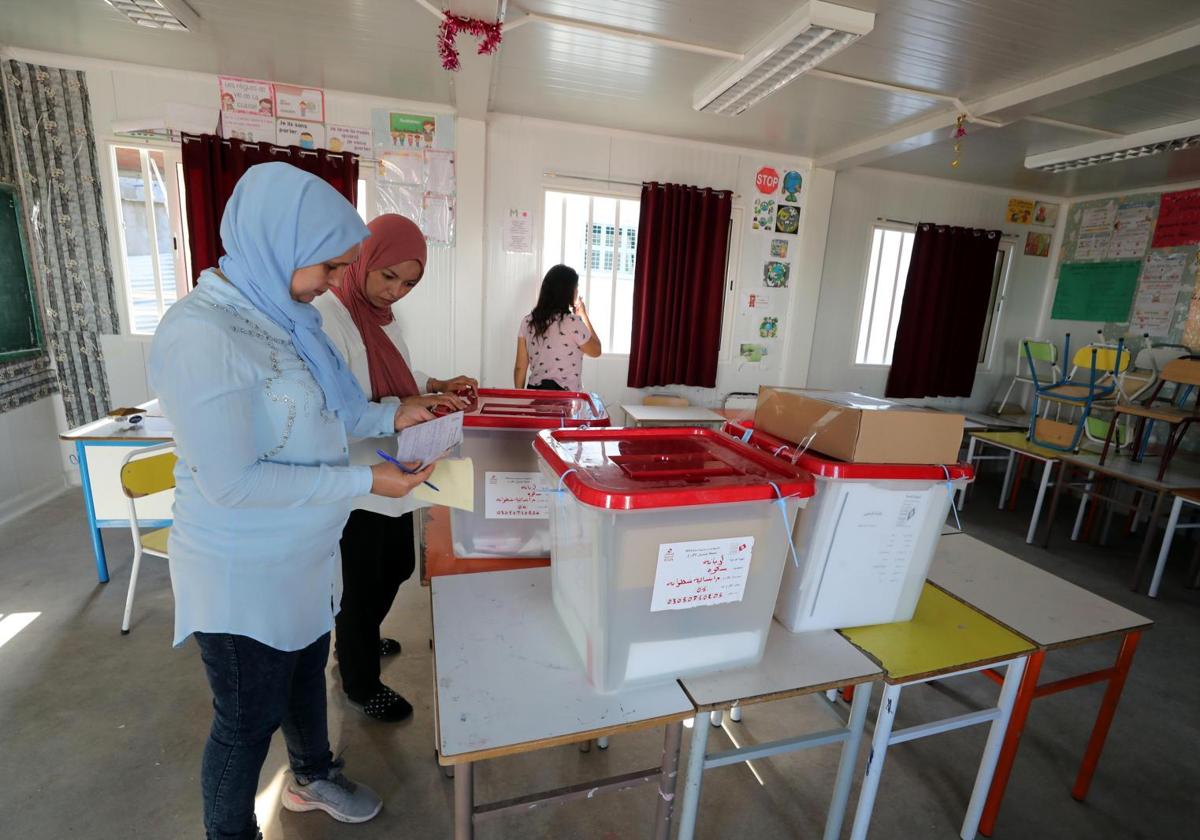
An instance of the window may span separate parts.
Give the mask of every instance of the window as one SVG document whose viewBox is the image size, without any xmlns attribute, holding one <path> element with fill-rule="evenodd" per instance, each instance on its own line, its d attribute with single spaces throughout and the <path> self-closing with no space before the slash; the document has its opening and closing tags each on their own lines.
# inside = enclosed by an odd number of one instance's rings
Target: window
<svg viewBox="0 0 1200 840">
<path fill-rule="evenodd" d="M 634 271 L 635 267 L 640 203 L 633 199 L 546 190 L 542 263 L 543 274 L 552 266 L 562 263 L 576 269 L 580 275 L 580 294 L 588 309 L 589 316 L 606 353 L 629 354 L 631 339 Z"/>
<path fill-rule="evenodd" d="M 180 198 L 183 186 L 181 165 L 178 151 L 132 146 L 113 146 L 113 163 L 119 209 L 122 264 L 131 331 L 136 334 L 153 334 L 166 309 L 187 291 L 188 270 Z"/>
<path fill-rule="evenodd" d="M 357 185 L 357 197 L 356 210 L 364 222 L 370 221 L 368 214 L 367 189 L 365 179 L 359 178 Z"/>
<path fill-rule="evenodd" d="M 873 227 L 871 249 L 859 325 L 855 363 L 861 365 L 890 365 L 905 288 L 915 233 L 911 226 L 879 224 Z M 991 366 L 991 347 L 996 343 L 1013 250 L 1012 243 L 1002 243 L 997 253 L 987 316 L 978 353 L 978 365 Z"/>
</svg>

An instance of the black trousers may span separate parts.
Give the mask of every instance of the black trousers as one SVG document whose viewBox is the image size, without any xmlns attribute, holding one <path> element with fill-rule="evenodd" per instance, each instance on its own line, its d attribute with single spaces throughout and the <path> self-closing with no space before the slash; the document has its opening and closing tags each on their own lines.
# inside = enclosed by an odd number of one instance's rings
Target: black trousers
<svg viewBox="0 0 1200 840">
<path fill-rule="evenodd" d="M 335 621 L 337 658 L 344 691 L 351 700 L 362 703 L 383 686 L 380 680 L 380 625 L 389 612 L 400 585 L 412 575 L 415 567 L 415 558 L 412 514 L 394 517 L 363 510 L 353 510 L 349 517 L 340 542 L 343 578 L 341 609 Z"/>
</svg>

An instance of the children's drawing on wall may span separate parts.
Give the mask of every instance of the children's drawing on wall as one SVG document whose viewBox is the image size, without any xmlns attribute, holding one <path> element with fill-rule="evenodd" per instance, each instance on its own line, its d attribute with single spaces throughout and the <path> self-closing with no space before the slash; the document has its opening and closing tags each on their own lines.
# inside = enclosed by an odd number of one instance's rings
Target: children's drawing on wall
<svg viewBox="0 0 1200 840">
<path fill-rule="evenodd" d="M 802 185 L 802 178 L 799 172 L 795 171 L 787 171 L 783 177 L 782 182 L 782 191 L 784 195 L 784 200 L 791 202 L 797 202 Z"/>
<path fill-rule="evenodd" d="M 744 361 L 752 363 L 760 363 L 768 353 L 767 347 L 765 345 L 753 343 L 740 343 L 739 355 Z"/>
<path fill-rule="evenodd" d="M 790 268 L 790 263 L 779 261 L 770 261 L 764 264 L 763 275 L 763 285 L 772 288 L 786 288 L 789 282 Z"/>
<path fill-rule="evenodd" d="M 1029 224 L 1033 221 L 1035 201 L 1016 198 L 1009 198 L 1005 216 L 1007 222 L 1013 224 Z"/>
<path fill-rule="evenodd" d="M 1032 220 L 1033 224 L 1041 226 L 1054 227 L 1056 224 L 1059 211 L 1059 205 L 1038 201 L 1034 206 L 1033 216 Z"/>
<path fill-rule="evenodd" d="M 775 316 L 762 317 L 759 327 L 759 338 L 770 339 L 778 338 L 779 317 Z"/>
<path fill-rule="evenodd" d="M 776 213 L 776 223 L 775 228 L 776 232 L 788 234 L 795 234 L 798 232 L 800 213 L 800 207 L 786 204 L 779 204 Z"/>
<path fill-rule="evenodd" d="M 752 228 L 756 230 L 765 230 L 770 231 L 774 230 L 775 224 L 775 201 L 772 199 L 756 199 L 754 203 Z"/>
<path fill-rule="evenodd" d="M 1027 256 L 1048 257 L 1050 252 L 1051 240 L 1051 234 L 1044 233 L 1028 232 L 1024 252 Z"/>
<path fill-rule="evenodd" d="M 788 240 L 782 239 L 771 239 L 770 244 L 770 257 L 777 258 L 786 259 L 788 255 Z"/>
</svg>

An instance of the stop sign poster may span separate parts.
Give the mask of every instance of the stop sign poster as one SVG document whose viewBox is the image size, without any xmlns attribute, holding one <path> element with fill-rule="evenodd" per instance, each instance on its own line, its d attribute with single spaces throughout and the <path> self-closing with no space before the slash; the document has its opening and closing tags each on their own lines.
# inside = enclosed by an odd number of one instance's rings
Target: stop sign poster
<svg viewBox="0 0 1200 840">
<path fill-rule="evenodd" d="M 756 187 L 759 192 L 766 195 L 774 194 L 778 190 L 780 183 L 780 177 L 778 171 L 771 167 L 764 166 L 757 171 L 756 178 Z"/>
</svg>

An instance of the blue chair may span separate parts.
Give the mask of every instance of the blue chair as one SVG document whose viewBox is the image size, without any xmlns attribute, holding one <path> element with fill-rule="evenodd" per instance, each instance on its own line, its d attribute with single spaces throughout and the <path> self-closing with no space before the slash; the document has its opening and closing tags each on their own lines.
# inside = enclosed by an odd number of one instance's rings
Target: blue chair
<svg viewBox="0 0 1200 840">
<path fill-rule="evenodd" d="M 1057 381 L 1045 383 L 1040 379 L 1034 357 L 1028 345 L 1024 347 L 1034 391 L 1028 439 L 1035 444 L 1053 450 L 1077 453 L 1093 407 L 1098 401 L 1115 400 L 1120 391 L 1124 375 L 1131 363 L 1131 354 L 1124 346 L 1124 339 L 1120 339 L 1115 346 L 1102 344 L 1088 345 L 1076 352 L 1070 372 Z M 1078 410 L 1078 416 L 1071 424 L 1039 418 L 1041 400 Z M 1065 338 L 1062 359 L 1070 359 L 1070 333 Z M 1079 373 L 1086 373 L 1086 379 L 1080 380 L 1076 378 Z M 1052 433 L 1054 437 L 1045 437 L 1046 433 Z M 1069 435 L 1069 442 L 1064 442 Z"/>
</svg>

